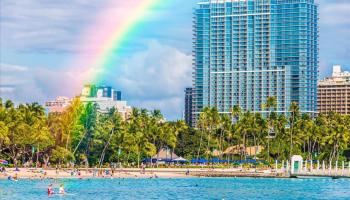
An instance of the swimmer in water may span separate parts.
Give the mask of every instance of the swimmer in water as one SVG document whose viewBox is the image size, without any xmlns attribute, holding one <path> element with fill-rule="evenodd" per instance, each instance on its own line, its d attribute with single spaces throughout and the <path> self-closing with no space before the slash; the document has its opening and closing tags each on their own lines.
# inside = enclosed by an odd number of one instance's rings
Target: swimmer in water
<svg viewBox="0 0 350 200">
<path fill-rule="evenodd" d="M 64 189 L 64 185 L 62 183 L 59 188 L 59 194 L 66 194 Z"/>
<path fill-rule="evenodd" d="M 54 194 L 54 192 L 52 188 L 52 184 L 51 183 L 48 187 L 47 191 L 49 196 Z"/>
</svg>

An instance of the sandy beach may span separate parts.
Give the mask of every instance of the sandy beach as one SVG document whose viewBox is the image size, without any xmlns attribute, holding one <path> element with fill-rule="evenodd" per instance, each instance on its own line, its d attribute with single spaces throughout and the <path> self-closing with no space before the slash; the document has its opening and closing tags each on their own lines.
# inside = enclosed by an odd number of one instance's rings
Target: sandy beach
<svg viewBox="0 0 350 200">
<path fill-rule="evenodd" d="M 1 179 L 6 179 L 10 176 L 13 178 L 17 177 L 19 179 L 60 179 L 75 178 L 79 179 L 94 178 L 175 178 L 198 177 L 272 177 L 270 178 L 279 177 L 287 177 L 281 172 L 273 172 L 270 170 L 258 170 L 258 171 L 254 169 L 246 170 L 238 168 L 222 169 L 194 168 L 189 169 L 185 168 L 148 168 L 143 171 L 139 169 L 135 168 L 120 168 L 112 170 L 108 168 L 104 169 L 100 169 L 92 168 L 87 169 L 83 168 L 79 169 L 62 169 L 58 170 L 54 169 L 28 168 L 19 168 L 17 172 L 14 168 L 7 168 L 5 173 L 1 173 L 0 176 Z M 187 175 L 186 172 L 190 172 Z"/>
</svg>

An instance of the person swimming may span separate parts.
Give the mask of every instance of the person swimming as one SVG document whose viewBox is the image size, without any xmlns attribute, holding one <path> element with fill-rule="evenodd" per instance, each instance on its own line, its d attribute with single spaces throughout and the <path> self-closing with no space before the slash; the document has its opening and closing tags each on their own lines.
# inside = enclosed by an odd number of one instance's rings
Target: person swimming
<svg viewBox="0 0 350 200">
<path fill-rule="evenodd" d="M 51 183 L 48 187 L 47 191 L 48 195 L 53 195 L 54 193 L 53 188 L 52 190 L 52 185 Z"/>
<path fill-rule="evenodd" d="M 64 185 L 62 183 L 59 188 L 59 194 L 66 194 L 64 189 Z"/>
</svg>

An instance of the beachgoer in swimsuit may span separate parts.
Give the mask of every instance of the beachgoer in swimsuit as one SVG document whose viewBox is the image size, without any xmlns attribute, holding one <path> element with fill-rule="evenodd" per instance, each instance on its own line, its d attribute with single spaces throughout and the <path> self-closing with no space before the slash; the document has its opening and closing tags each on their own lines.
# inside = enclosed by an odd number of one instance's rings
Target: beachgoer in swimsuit
<svg viewBox="0 0 350 200">
<path fill-rule="evenodd" d="M 64 186 L 62 183 L 59 188 L 59 194 L 65 194 Z"/>
<path fill-rule="evenodd" d="M 52 190 L 52 185 L 51 183 L 48 187 L 47 191 L 48 193 L 48 195 L 53 195 L 54 193 L 53 188 Z"/>
</svg>

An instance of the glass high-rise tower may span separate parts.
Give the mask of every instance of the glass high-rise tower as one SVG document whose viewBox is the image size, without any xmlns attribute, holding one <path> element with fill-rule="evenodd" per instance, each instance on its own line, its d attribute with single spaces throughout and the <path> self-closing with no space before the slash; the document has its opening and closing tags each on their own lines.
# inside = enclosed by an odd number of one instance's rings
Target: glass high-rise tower
<svg viewBox="0 0 350 200">
<path fill-rule="evenodd" d="M 314 114 L 317 109 L 318 48 L 318 7 L 313 0 L 203 0 L 197 4 L 194 13 L 194 93 L 193 101 L 195 114 L 200 112 L 205 106 L 216 107 L 222 113 L 229 113 L 234 104 L 240 106 L 243 110 L 262 113 L 261 104 L 266 102 L 267 97 L 275 96 L 278 103 L 277 113 L 288 113 L 291 102 L 298 102 L 301 112 Z"/>
</svg>

